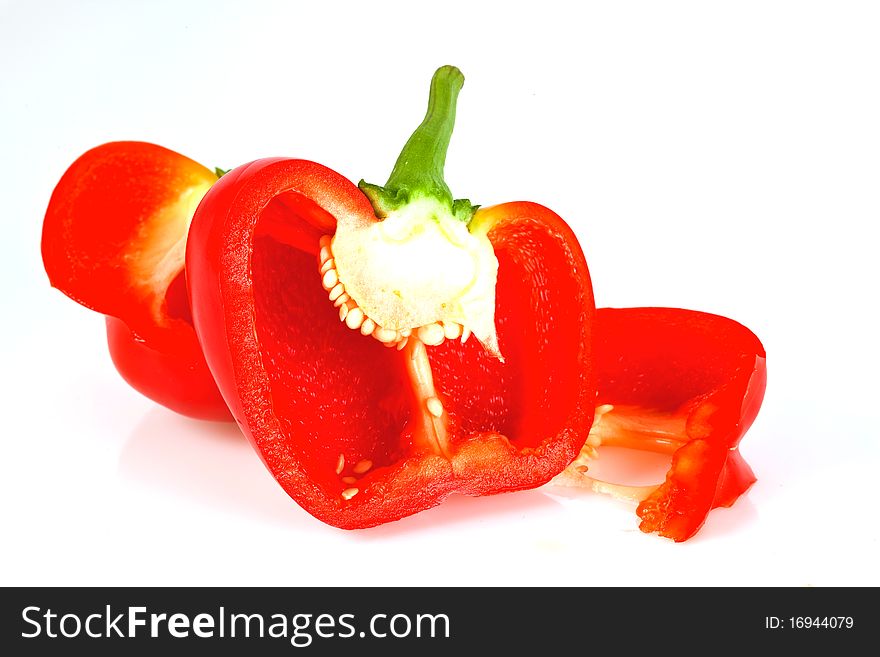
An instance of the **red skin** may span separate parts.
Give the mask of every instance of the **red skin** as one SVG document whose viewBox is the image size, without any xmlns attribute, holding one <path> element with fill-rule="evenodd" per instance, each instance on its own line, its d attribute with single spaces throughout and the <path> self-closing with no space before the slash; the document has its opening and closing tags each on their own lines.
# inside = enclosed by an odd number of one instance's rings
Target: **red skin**
<svg viewBox="0 0 880 657">
<path fill-rule="evenodd" d="M 562 220 L 546 208 L 530 203 L 511 203 L 480 211 L 499 260 L 496 319 L 505 364 L 489 356 L 474 338 L 463 345 L 452 341 L 428 350 L 435 386 L 449 417 L 449 454 L 433 451 L 423 429 L 423 413 L 414 402 L 405 367 L 406 351 L 398 352 L 343 326 L 320 283 L 317 258 L 319 237 L 335 232 L 335 217 L 348 212 L 376 220 L 367 198 L 345 178 L 316 163 L 291 159 L 266 159 L 245 165 L 225 175 L 206 196 L 193 220 L 187 247 L 187 277 L 195 327 L 212 372 L 233 415 L 279 484 L 309 513 L 338 528 L 361 528 L 392 521 L 436 505 L 452 492 L 483 495 L 539 486 L 554 476 L 577 454 L 592 422 L 595 394 L 592 358 L 593 299 L 588 270 L 576 238 Z M 341 481 L 358 461 L 368 459 L 374 465 L 352 485 Z M 354 484 L 359 492 L 347 501 L 340 494 Z M 335 473 L 340 453 L 345 455 L 345 470 Z"/>
<path fill-rule="evenodd" d="M 728 318 L 701 312 L 671 308 L 598 309 L 595 334 L 595 362 L 598 380 L 598 404 L 613 404 L 617 432 L 605 443 L 672 453 L 672 465 L 663 484 L 637 506 L 643 532 L 655 532 L 680 542 L 696 534 L 712 508 L 730 506 L 757 480 L 738 450 L 739 442 L 758 414 L 766 386 L 766 356 L 762 344 L 749 329 Z M 647 427 L 637 431 L 626 429 L 633 426 Z"/>
<path fill-rule="evenodd" d="M 213 420 L 229 419 L 229 414 L 207 367 L 193 329 L 185 289 L 181 242 L 175 259 L 173 247 L 186 238 L 189 214 L 204 192 L 217 180 L 216 175 L 196 162 L 160 146 L 138 142 L 112 142 L 87 151 L 68 168 L 54 190 L 43 222 L 42 258 L 52 285 L 83 305 L 106 315 L 109 348 L 115 366 L 126 381 L 144 395 L 171 409 L 190 417 Z"/>
</svg>

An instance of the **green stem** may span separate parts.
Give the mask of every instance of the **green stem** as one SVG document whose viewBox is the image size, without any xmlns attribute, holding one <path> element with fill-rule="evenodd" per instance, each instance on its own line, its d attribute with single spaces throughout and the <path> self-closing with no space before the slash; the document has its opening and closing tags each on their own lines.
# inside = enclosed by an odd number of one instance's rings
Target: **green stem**
<svg viewBox="0 0 880 657">
<path fill-rule="evenodd" d="M 454 126 L 457 100 L 465 78 L 460 70 L 452 66 L 443 66 L 436 71 L 431 82 L 428 107 L 425 117 L 406 143 L 400 154 L 385 186 L 374 185 L 361 181 L 358 186 L 369 198 L 378 217 L 383 218 L 393 211 L 418 198 L 431 198 L 442 204 L 457 218 L 468 223 L 477 208 L 464 199 L 454 201 L 451 192 L 444 179 L 445 160 Z"/>
</svg>

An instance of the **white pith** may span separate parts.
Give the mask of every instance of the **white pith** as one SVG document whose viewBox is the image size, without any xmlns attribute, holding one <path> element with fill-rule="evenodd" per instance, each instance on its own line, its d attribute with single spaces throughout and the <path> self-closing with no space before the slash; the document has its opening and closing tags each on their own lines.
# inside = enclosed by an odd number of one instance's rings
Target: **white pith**
<svg viewBox="0 0 880 657">
<path fill-rule="evenodd" d="M 421 198 L 388 215 L 381 223 L 340 216 L 335 236 L 322 238 L 319 265 L 323 285 L 346 325 L 391 346 L 401 348 L 413 334 L 426 345 L 437 346 L 447 339 L 467 339 L 472 332 L 492 356 L 500 357 L 494 315 L 498 262 L 491 244 L 484 233 L 470 233 L 466 225 L 452 216 L 436 201 Z"/>
<path fill-rule="evenodd" d="M 127 267 L 131 267 L 137 281 L 143 281 L 154 300 L 153 312 L 156 317 L 162 317 L 162 305 L 165 301 L 165 293 L 171 283 L 180 273 L 184 266 L 186 242 L 189 227 L 197 207 L 214 181 L 198 183 L 183 191 L 175 201 L 163 207 L 149 223 L 142 225 L 137 239 L 133 241 L 131 251 L 125 255 Z"/>
<path fill-rule="evenodd" d="M 614 410 L 614 406 L 606 403 L 595 408 L 593 423 L 587 438 L 577 457 L 568 465 L 564 471 L 551 480 L 551 484 L 565 487 L 588 488 L 595 492 L 610 495 L 618 499 L 639 502 L 646 498 L 657 489 L 659 485 L 632 486 L 603 481 L 587 475 L 590 462 L 598 458 L 598 448 L 604 443 L 613 442 L 614 428 L 608 424 L 607 417 Z"/>
</svg>

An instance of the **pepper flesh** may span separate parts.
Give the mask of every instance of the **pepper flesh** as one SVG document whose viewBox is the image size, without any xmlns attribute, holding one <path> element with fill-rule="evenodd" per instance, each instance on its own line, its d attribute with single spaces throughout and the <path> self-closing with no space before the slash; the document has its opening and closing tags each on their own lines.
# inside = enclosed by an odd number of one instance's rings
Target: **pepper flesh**
<svg viewBox="0 0 880 657">
<path fill-rule="evenodd" d="M 185 415 L 210 420 L 229 419 L 229 414 L 213 380 L 193 330 L 183 270 L 187 227 L 199 201 L 218 178 L 213 172 L 186 157 L 157 145 L 140 142 L 111 142 L 87 151 L 68 168 L 54 190 L 45 215 L 42 237 L 42 259 L 52 285 L 81 304 L 106 315 L 108 346 L 115 366 L 127 382 L 150 399 Z"/>
<path fill-rule="evenodd" d="M 605 308 L 597 310 L 595 334 L 595 362 L 598 380 L 597 417 L 590 437 L 579 456 L 555 482 L 565 485 L 579 485 L 639 500 L 640 529 L 682 542 L 698 532 L 711 508 L 731 506 L 757 480 L 738 450 L 739 442 L 758 415 L 766 386 L 766 356 L 762 344 L 750 330 L 733 320 L 713 314 L 673 308 Z M 589 464 L 602 444 L 671 454 L 672 462 L 664 482 L 657 486 L 635 488 L 595 481 L 588 476 Z"/>
<path fill-rule="evenodd" d="M 424 376 L 415 370 L 425 365 L 416 343 L 399 352 L 346 327 L 326 297 L 316 265 L 321 236 L 334 233 L 335 216 L 349 212 L 377 222 L 367 198 L 347 180 L 323 166 L 302 160 L 270 159 L 251 163 L 226 174 L 208 194 L 194 216 L 187 248 L 187 272 L 195 326 L 211 370 L 236 420 L 278 482 L 303 508 L 325 522 L 343 528 L 366 527 L 395 520 L 436 505 L 452 492 L 479 495 L 539 486 L 560 471 L 576 454 L 591 423 L 595 392 L 591 360 L 593 300 L 586 263 L 574 235 L 558 216 L 536 204 L 516 203 L 480 210 L 474 220 L 483 222 L 499 260 L 496 319 L 504 363 L 491 356 L 477 341 L 448 341 L 427 351 L 434 396 L 441 400 L 444 411 L 439 419 L 427 408 Z M 353 471 L 363 461 L 372 465 L 364 474 Z M 444 435 L 444 449 L 438 445 L 438 431 Z"/>
</svg>

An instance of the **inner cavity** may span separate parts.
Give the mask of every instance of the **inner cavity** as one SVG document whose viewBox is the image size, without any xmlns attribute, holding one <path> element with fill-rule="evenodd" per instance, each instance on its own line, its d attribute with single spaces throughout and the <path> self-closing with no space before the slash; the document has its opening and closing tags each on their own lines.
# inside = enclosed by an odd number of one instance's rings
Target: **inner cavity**
<svg viewBox="0 0 880 657">
<path fill-rule="evenodd" d="M 286 449 L 295 452 L 308 471 L 310 478 L 336 494 L 354 487 L 342 478 L 361 480 L 381 468 L 397 462 L 411 451 L 410 419 L 411 409 L 407 372 L 399 358 L 388 358 L 388 352 L 377 341 L 368 341 L 339 322 L 337 311 L 327 301 L 315 263 L 315 245 L 322 231 L 291 212 L 291 203 L 271 203 L 264 214 L 267 221 L 257 228 L 251 265 L 255 295 L 255 329 L 270 382 L 273 407 L 287 440 Z"/>
<path fill-rule="evenodd" d="M 429 350 L 437 390 L 450 411 L 450 443 L 481 433 L 501 434 L 519 449 L 535 449 L 560 432 L 573 411 L 583 373 L 574 356 L 584 347 L 581 339 L 584 322 L 583 292 L 571 275 L 573 264 L 565 257 L 560 257 L 559 242 L 543 223 L 521 219 L 515 224 L 492 229 L 490 235 L 499 264 L 495 316 L 500 348 L 505 357 L 504 363 L 492 357 L 475 341 L 462 345 L 446 343 Z"/>
<path fill-rule="evenodd" d="M 268 204 L 256 229 L 252 267 L 255 294 L 256 332 L 270 380 L 273 405 L 289 443 L 284 447 L 298 453 L 311 478 L 346 502 L 364 494 L 374 474 L 422 453 L 451 455 L 460 441 L 479 438 L 480 434 L 501 434 L 520 450 L 536 449 L 561 431 L 575 404 L 582 370 L 572 365 L 572 351 L 582 349 L 583 292 L 571 275 L 571 262 L 553 255 L 558 242 L 540 223 L 518 222 L 517 227 L 491 236 L 498 262 L 498 281 L 494 314 L 505 363 L 495 357 L 463 327 L 437 321 L 444 339 L 404 330 L 393 336 L 378 335 L 365 316 L 345 322 L 354 307 L 335 302 L 343 296 L 328 273 L 333 249 L 321 255 L 333 218 L 309 200 L 291 192 Z"/>
</svg>

